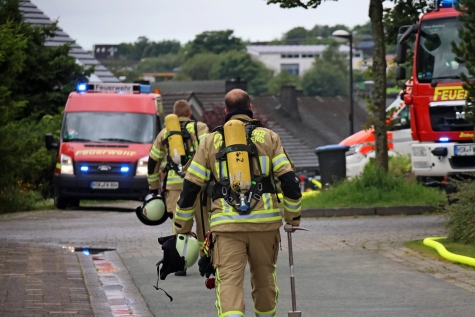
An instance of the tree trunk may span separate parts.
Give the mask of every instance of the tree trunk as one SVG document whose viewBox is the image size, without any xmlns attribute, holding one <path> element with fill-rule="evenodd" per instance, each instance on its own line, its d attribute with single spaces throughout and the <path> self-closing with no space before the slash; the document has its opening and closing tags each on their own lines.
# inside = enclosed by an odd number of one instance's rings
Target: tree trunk
<svg viewBox="0 0 475 317">
<path fill-rule="evenodd" d="M 383 26 L 383 9 L 382 0 L 370 0 L 369 15 L 371 21 L 372 33 L 375 50 L 373 58 L 373 74 L 375 81 L 374 90 L 372 96 L 372 105 L 375 122 L 374 124 L 376 145 L 375 160 L 376 165 L 388 171 L 388 143 L 387 136 L 386 113 L 386 70 L 385 47 L 385 36 Z"/>
</svg>

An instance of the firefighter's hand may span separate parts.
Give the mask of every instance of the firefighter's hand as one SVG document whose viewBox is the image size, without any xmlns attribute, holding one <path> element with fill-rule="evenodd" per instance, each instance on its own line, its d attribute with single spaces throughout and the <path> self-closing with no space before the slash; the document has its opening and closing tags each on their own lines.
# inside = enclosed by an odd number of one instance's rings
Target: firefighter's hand
<svg viewBox="0 0 475 317">
<path fill-rule="evenodd" d="M 173 218 L 173 213 L 172 212 L 168 212 L 168 217 L 169 219 L 173 219 L 174 217 Z"/>
<path fill-rule="evenodd" d="M 291 232 L 293 233 L 297 230 L 294 228 L 299 226 L 297 225 L 293 225 L 288 223 L 287 222 L 284 228 L 284 230 L 287 232 Z"/>
<path fill-rule="evenodd" d="M 211 258 L 211 257 L 206 256 L 202 256 L 198 262 L 198 264 L 201 277 L 206 276 L 206 278 L 208 278 L 212 275 L 215 275 L 215 270 L 212 263 Z"/>
</svg>

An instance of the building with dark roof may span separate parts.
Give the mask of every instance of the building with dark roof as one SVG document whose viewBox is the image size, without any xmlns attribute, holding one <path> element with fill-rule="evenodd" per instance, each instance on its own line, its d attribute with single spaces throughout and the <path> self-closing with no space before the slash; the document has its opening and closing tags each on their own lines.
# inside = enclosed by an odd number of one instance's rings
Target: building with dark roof
<svg viewBox="0 0 475 317">
<path fill-rule="evenodd" d="M 55 36 L 46 40 L 45 46 L 58 46 L 71 43 L 71 49 L 68 56 L 74 57 L 77 63 L 84 66 L 87 68 L 94 66 L 95 70 L 90 79 L 91 82 L 95 82 L 114 83 L 119 81 L 110 71 L 96 60 L 91 53 L 87 52 L 77 44 L 74 41 L 71 37 L 60 28 L 59 28 Z M 28 0 L 20 1 L 20 10 L 24 18 L 25 22 L 40 26 L 53 24 L 53 21 L 41 11 L 38 7 Z"/>
<path fill-rule="evenodd" d="M 337 144 L 349 136 L 349 101 L 348 97 L 323 97 L 303 96 L 291 86 L 283 87 L 279 95 L 267 96 L 251 96 L 255 118 L 262 120 L 267 127 L 278 133 L 285 148 L 299 171 L 305 170 L 309 172 L 316 171 L 318 167 L 318 161 L 315 151 L 317 147 L 330 144 Z M 205 115 L 215 115 L 224 113 L 225 81 L 215 81 L 211 83 L 199 82 L 182 82 L 155 83 L 154 87 L 161 90 L 165 116 L 173 112 L 173 103 L 180 99 L 186 99 L 192 107 L 194 120 L 202 120 Z M 356 131 L 360 129 L 367 120 L 368 114 L 361 102 L 354 102 L 354 126 Z M 190 90 L 205 86 L 208 91 Z"/>
</svg>

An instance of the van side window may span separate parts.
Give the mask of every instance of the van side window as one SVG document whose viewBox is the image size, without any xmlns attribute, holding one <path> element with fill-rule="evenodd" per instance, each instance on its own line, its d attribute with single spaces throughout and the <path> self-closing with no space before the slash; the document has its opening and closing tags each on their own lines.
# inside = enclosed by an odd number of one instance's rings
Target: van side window
<svg viewBox="0 0 475 317">
<path fill-rule="evenodd" d="M 410 128 L 410 111 L 409 106 L 404 106 L 404 107 L 397 116 L 399 119 L 400 117 L 400 121 L 402 128 Z"/>
</svg>

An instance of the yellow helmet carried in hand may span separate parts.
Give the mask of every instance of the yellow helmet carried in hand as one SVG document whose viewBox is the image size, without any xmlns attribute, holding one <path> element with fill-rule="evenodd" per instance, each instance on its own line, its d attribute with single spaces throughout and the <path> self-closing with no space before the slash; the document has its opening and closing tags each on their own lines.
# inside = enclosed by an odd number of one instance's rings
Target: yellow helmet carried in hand
<svg viewBox="0 0 475 317">
<path fill-rule="evenodd" d="M 136 209 L 136 214 L 138 218 L 142 223 L 146 225 L 153 226 L 159 225 L 163 223 L 167 220 L 168 216 L 165 203 L 163 199 L 160 195 L 149 194 L 145 198 L 144 204 Z"/>
<path fill-rule="evenodd" d="M 193 236 L 189 234 L 178 234 L 176 241 L 176 248 L 179 255 L 184 258 L 185 262 L 185 268 L 189 268 L 195 264 L 199 256 L 199 249 L 200 249 L 198 240 Z"/>
</svg>

